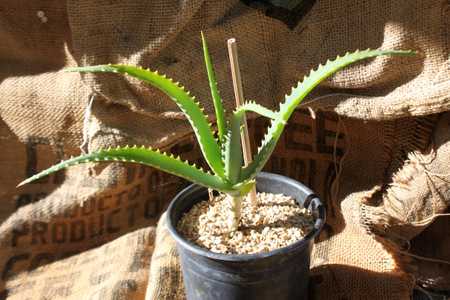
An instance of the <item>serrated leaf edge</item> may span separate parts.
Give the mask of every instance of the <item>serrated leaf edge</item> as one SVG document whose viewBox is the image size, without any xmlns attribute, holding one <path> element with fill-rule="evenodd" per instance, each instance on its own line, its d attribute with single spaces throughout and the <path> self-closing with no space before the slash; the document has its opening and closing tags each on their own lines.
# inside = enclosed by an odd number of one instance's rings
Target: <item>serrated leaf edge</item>
<svg viewBox="0 0 450 300">
<path fill-rule="evenodd" d="M 308 75 L 304 77 L 302 81 L 298 82 L 296 86 L 292 87 L 291 93 L 285 96 L 285 101 L 280 104 L 279 109 L 276 113 L 276 118 L 273 119 L 255 155 L 252 163 L 242 169 L 241 173 L 240 182 L 254 178 L 258 172 L 262 169 L 273 151 L 277 142 L 281 135 L 288 120 L 296 108 L 307 95 L 321 82 L 339 70 L 353 63 L 364 59 L 371 58 L 383 55 L 402 55 L 407 56 L 414 55 L 415 52 L 407 50 L 375 50 L 367 49 L 362 51 L 358 50 L 352 52 L 348 52 L 342 57 L 338 55 L 335 60 L 327 60 L 325 65 L 319 64 L 317 68 L 310 71 Z"/>
<path fill-rule="evenodd" d="M 99 151 L 71 158 L 55 165 L 21 182 L 18 186 L 20 186 L 39 179 L 50 174 L 74 165 L 93 162 L 122 162 L 135 163 L 147 165 L 173 175 L 181 177 L 198 184 L 224 192 L 228 192 L 233 191 L 233 186 L 218 176 L 214 175 L 193 163 L 192 165 L 188 161 L 184 161 L 178 156 L 145 146 L 125 146 L 123 147 L 108 148 Z M 175 170 L 164 166 L 164 164 L 176 164 Z M 158 158 L 166 159 L 169 163 L 164 163 L 158 162 Z M 192 176 L 187 173 L 194 172 L 196 176 Z M 146 159 L 142 159 L 139 155 L 145 156 Z M 143 153 L 136 152 L 141 150 Z M 153 159 L 151 157 L 157 155 Z"/>
<path fill-rule="evenodd" d="M 138 79 L 142 80 L 159 89 L 171 98 L 178 106 L 186 116 L 193 129 L 196 136 L 202 152 L 205 159 L 215 174 L 224 179 L 224 169 L 219 145 L 214 137 L 212 125 L 205 113 L 204 109 L 196 99 L 184 86 L 165 75 L 161 74 L 157 71 L 153 71 L 137 66 L 120 65 L 112 64 L 104 65 L 70 68 L 65 70 L 71 72 L 109 72 L 127 74 Z M 169 91 L 170 88 L 173 88 L 184 97 L 183 101 L 187 101 L 193 104 L 192 110 L 183 104 L 174 94 Z M 155 80 L 151 80 L 149 76 L 155 76 L 170 86 L 164 86 L 164 83 L 157 84 Z M 193 115 L 198 113 L 199 118 Z M 140 71 L 145 74 L 139 74 Z"/>
</svg>

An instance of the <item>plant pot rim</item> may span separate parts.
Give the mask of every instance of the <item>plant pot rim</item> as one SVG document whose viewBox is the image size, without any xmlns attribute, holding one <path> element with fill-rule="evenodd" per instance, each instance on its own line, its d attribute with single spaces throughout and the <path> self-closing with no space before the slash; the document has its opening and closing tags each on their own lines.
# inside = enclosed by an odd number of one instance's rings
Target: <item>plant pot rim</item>
<svg viewBox="0 0 450 300">
<path fill-rule="evenodd" d="M 283 255 L 292 251 L 298 248 L 307 247 L 310 240 L 315 238 L 321 230 L 325 222 L 325 208 L 318 197 L 314 193 L 314 192 L 301 183 L 295 180 L 285 176 L 273 173 L 263 172 L 259 172 L 256 178 L 268 178 L 285 182 L 296 187 L 306 193 L 312 202 L 316 198 L 317 208 L 319 214 L 318 218 L 315 218 L 314 228 L 305 237 L 298 241 L 287 246 L 280 248 L 271 251 L 251 254 L 224 254 L 212 252 L 193 243 L 184 238 L 176 229 L 176 225 L 171 222 L 171 212 L 179 199 L 184 193 L 202 190 L 206 188 L 196 184 L 192 184 L 185 188 L 176 195 L 168 207 L 166 216 L 167 220 L 166 223 L 169 231 L 177 242 L 186 248 L 198 255 L 221 261 L 250 261 L 278 255 Z"/>
</svg>

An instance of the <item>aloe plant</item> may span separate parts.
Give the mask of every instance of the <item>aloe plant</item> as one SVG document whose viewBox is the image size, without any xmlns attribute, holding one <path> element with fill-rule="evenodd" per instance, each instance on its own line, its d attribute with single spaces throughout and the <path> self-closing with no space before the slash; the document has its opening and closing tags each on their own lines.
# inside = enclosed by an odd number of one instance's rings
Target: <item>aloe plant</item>
<svg viewBox="0 0 450 300">
<path fill-rule="evenodd" d="M 413 51 L 391 50 L 366 50 L 349 53 L 330 61 L 314 70 L 293 88 L 290 94 L 285 96 L 277 111 L 273 111 L 254 102 L 247 102 L 229 114 L 229 118 L 225 119 L 225 113 L 215 77 L 214 71 L 205 38 L 202 33 L 203 53 L 212 97 L 215 109 L 218 132 L 216 137 L 208 118 L 200 104 L 183 86 L 162 74 L 135 66 L 113 64 L 71 68 L 66 70 L 70 72 L 109 72 L 125 74 L 140 79 L 162 91 L 174 101 L 187 117 L 193 129 L 203 155 L 211 170 L 207 171 L 170 154 L 164 153 L 152 148 L 133 146 L 110 148 L 68 159 L 53 166 L 21 182 L 19 186 L 30 182 L 67 167 L 82 163 L 95 162 L 117 161 L 144 164 L 183 178 L 203 186 L 227 194 L 231 202 L 230 223 L 231 230 L 237 229 L 240 217 L 240 204 L 243 197 L 254 187 L 256 174 L 262 169 L 273 151 L 290 117 L 296 108 L 309 93 L 321 82 L 339 70 L 357 61 L 382 55 L 413 55 Z M 245 114 L 249 110 L 272 120 L 266 134 L 251 163 L 243 167 L 243 160 L 240 136 L 241 124 Z"/>
</svg>

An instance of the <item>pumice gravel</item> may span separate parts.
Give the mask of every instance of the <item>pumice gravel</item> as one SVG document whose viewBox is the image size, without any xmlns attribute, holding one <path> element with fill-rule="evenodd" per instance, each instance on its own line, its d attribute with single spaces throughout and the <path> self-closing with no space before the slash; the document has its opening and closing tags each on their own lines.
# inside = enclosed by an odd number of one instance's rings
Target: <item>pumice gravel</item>
<svg viewBox="0 0 450 300">
<path fill-rule="evenodd" d="M 242 214 L 238 229 L 234 231 L 230 231 L 226 212 L 229 211 L 230 202 L 226 195 L 221 194 L 209 200 L 202 201 L 193 206 L 190 211 L 184 214 L 177 226 L 177 230 L 188 240 L 213 252 L 225 254 L 250 254 L 268 252 L 294 243 L 306 236 L 314 227 L 314 219 L 307 209 L 300 207 L 293 198 L 281 194 L 257 193 L 257 200 L 258 206 L 254 209 L 247 196 L 242 202 Z"/>
</svg>

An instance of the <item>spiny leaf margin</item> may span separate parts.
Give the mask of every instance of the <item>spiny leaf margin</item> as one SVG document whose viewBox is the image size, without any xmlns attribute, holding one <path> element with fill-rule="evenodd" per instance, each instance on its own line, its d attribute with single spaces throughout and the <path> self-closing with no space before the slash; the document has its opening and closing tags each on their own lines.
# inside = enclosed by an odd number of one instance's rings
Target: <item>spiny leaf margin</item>
<svg viewBox="0 0 450 300">
<path fill-rule="evenodd" d="M 142 80 L 159 89 L 171 98 L 179 107 L 187 117 L 193 129 L 199 143 L 202 152 L 208 164 L 216 175 L 224 179 L 224 169 L 222 161 L 220 148 L 215 138 L 210 124 L 199 103 L 182 86 L 166 76 L 140 67 L 125 65 L 118 65 L 111 64 L 104 65 L 69 68 L 64 70 L 70 72 L 107 72 L 127 74 L 138 79 Z"/>
<path fill-rule="evenodd" d="M 276 119 L 278 115 L 277 114 L 277 113 L 253 101 L 246 101 L 243 105 L 239 106 L 234 112 L 234 114 L 238 114 L 241 119 L 243 117 L 242 112 L 254 112 L 260 115 L 270 119 Z"/>
<path fill-rule="evenodd" d="M 182 161 L 179 157 L 175 157 L 150 148 L 133 146 L 134 147 L 122 147 L 112 148 L 78 156 L 59 163 L 21 182 L 18 187 L 68 167 L 84 163 L 95 162 L 122 162 L 135 163 L 147 165 L 198 184 L 210 188 L 227 193 L 234 191 L 232 185 L 221 178 L 217 176 L 207 173 L 195 165 L 191 165 L 187 162 Z"/>
<path fill-rule="evenodd" d="M 307 95 L 321 82 L 326 79 L 339 70 L 351 64 L 364 59 L 371 58 L 383 55 L 393 55 L 410 56 L 415 54 L 415 51 L 403 50 L 374 50 L 369 49 L 362 51 L 348 52 L 342 57 L 338 56 L 335 60 L 328 60 L 325 65 L 319 65 L 317 69 L 312 71 L 295 87 L 293 87 L 290 95 L 286 95 L 284 102 L 280 104 L 280 108 L 277 113 L 277 118 L 273 119 L 269 128 L 254 158 L 252 163 L 242 169 L 241 174 L 240 181 L 248 180 L 254 178 L 259 171 L 261 171 L 274 149 L 281 135 L 288 120 L 296 108 Z"/>
</svg>

